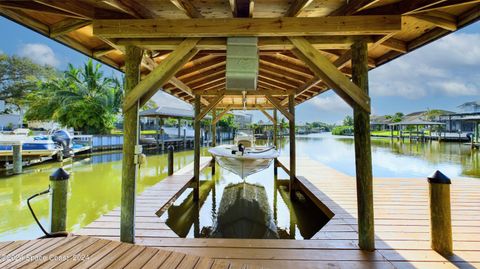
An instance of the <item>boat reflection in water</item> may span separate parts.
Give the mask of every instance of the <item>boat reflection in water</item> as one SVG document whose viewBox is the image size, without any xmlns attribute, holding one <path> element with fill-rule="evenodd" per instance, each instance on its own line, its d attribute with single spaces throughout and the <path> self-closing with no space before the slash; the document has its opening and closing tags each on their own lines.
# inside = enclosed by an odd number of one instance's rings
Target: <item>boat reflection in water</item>
<svg viewBox="0 0 480 269">
<path fill-rule="evenodd" d="M 290 196 L 283 180 L 264 180 L 262 184 L 244 182 L 232 182 L 221 176 L 215 176 L 213 180 L 200 181 L 200 198 L 198 203 L 193 201 L 193 192 L 185 193 L 169 208 L 164 216 L 166 224 L 180 237 L 195 238 L 233 238 L 284 239 L 310 239 L 330 220 L 315 204 L 298 192 L 296 194 L 296 199 L 290 201 Z"/>
<path fill-rule="evenodd" d="M 236 184 L 231 184 L 225 187 L 223 195 L 221 200 L 217 218 L 213 228 L 205 228 L 203 233 L 209 237 L 220 238 L 250 238 L 273 239 L 278 239 L 279 237 L 268 202 L 266 192 L 264 187 L 259 185 L 243 182 Z"/>
</svg>

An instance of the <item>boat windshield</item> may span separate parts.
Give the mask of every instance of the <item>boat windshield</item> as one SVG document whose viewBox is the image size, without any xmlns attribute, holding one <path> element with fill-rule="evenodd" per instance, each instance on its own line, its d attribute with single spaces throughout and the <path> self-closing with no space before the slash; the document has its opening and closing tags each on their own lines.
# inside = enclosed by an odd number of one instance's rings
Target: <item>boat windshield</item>
<svg viewBox="0 0 480 269">
<path fill-rule="evenodd" d="M 236 136 L 253 136 L 253 131 L 248 129 L 241 129 L 236 132 Z"/>
</svg>

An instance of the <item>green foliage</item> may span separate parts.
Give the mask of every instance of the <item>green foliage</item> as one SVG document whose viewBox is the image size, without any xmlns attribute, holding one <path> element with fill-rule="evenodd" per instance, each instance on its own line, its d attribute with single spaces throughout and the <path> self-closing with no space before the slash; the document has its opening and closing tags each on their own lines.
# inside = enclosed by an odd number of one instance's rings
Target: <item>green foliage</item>
<svg viewBox="0 0 480 269">
<path fill-rule="evenodd" d="M 4 100 L 8 104 L 15 106 L 17 110 L 22 109 L 27 105 L 28 105 L 26 97 L 31 93 L 37 89 L 38 82 L 55 77 L 57 74 L 55 69 L 49 66 L 43 66 L 33 63 L 29 58 L 14 56 L 9 56 L 5 54 L 0 54 L 0 99 Z"/>
<path fill-rule="evenodd" d="M 218 121 L 219 126 L 225 128 L 230 128 L 234 129 L 237 127 L 234 120 L 234 115 L 230 114 L 227 114 L 223 116 L 221 120 Z"/>
<path fill-rule="evenodd" d="M 70 65 L 61 78 L 52 79 L 44 83 L 39 83 L 40 89 L 30 94 L 28 98 L 30 101 L 30 106 L 25 115 L 28 120 L 53 120 L 57 121 L 61 124 L 86 133 L 95 134 L 109 133 L 111 129 L 113 129 L 117 114 L 120 112 L 122 101 L 122 85 L 115 77 L 105 77 L 100 70 L 100 64 L 94 65 L 90 59 L 80 70 Z"/>
<path fill-rule="evenodd" d="M 168 118 L 164 120 L 164 124 L 167 126 L 171 127 L 173 126 L 177 126 L 178 122 L 178 120 L 174 118 Z"/>
<path fill-rule="evenodd" d="M 337 126 L 332 129 L 332 134 L 335 135 L 349 135 L 353 134 L 353 126 Z"/>
<path fill-rule="evenodd" d="M 353 120 L 354 119 L 350 116 L 348 115 L 344 118 L 343 123 L 343 125 L 346 126 L 352 126 L 354 125 Z"/>
<path fill-rule="evenodd" d="M 147 101 L 140 109 L 140 111 L 146 111 L 146 110 L 158 108 L 158 104 L 153 100 L 151 99 Z"/>
</svg>

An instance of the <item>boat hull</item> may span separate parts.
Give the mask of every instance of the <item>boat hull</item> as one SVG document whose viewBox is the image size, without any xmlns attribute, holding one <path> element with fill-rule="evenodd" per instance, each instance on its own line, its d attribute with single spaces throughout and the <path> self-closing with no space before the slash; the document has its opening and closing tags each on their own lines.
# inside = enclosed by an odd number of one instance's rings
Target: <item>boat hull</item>
<svg viewBox="0 0 480 269">
<path fill-rule="evenodd" d="M 247 148 L 245 155 L 240 155 L 232 154 L 232 146 L 219 146 L 208 150 L 212 155 L 220 166 L 235 174 L 236 174 L 242 178 L 245 178 L 253 174 L 263 170 L 269 167 L 274 159 L 278 157 L 278 152 L 273 148 L 260 147 L 253 149 Z"/>
</svg>

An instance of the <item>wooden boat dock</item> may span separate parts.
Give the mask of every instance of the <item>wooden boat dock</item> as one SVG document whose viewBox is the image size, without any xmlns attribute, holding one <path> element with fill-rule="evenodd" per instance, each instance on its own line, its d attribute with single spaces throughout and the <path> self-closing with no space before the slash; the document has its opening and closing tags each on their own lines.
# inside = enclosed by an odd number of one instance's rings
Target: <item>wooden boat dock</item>
<svg viewBox="0 0 480 269">
<path fill-rule="evenodd" d="M 192 239 L 180 238 L 155 214 L 159 209 L 167 207 L 188 185 L 188 179 L 192 177 L 192 165 L 187 166 L 173 175 L 150 188 L 137 197 L 136 234 L 135 246 L 107 241 L 97 241 L 91 237 L 114 241 L 119 241 L 120 213 L 118 209 L 111 211 L 76 233 L 79 237 L 73 237 L 80 243 L 72 249 L 84 254 L 80 249 L 90 250 L 101 244 L 110 248 L 98 248 L 99 254 L 91 257 L 103 257 L 107 260 L 100 259 L 84 264 L 99 267 L 108 267 L 118 263 L 126 265 L 128 260 L 135 263 L 140 259 L 144 264 L 160 257 L 159 265 L 174 259 L 177 265 L 185 263 L 192 264 L 190 268 L 196 265 L 203 268 L 209 268 L 215 262 L 214 268 L 234 268 L 238 266 L 276 268 L 480 268 L 480 180 L 469 178 L 454 178 L 451 187 L 454 255 L 447 259 L 430 248 L 428 192 L 428 180 L 421 178 L 374 178 L 375 231 L 376 251 L 372 252 L 360 250 L 358 244 L 357 211 L 355 179 L 314 160 L 298 158 L 298 186 L 317 203 L 332 219 L 310 240 L 218 239 Z M 6 255 L 8 251 L 25 255 L 38 250 L 32 246 L 38 244 L 36 240 L 17 243 L 5 243 L 0 246 L 0 255 Z M 56 238 L 44 246 L 47 251 L 38 253 L 57 253 L 57 248 L 62 248 L 61 240 L 74 240 Z M 201 157 L 201 169 L 207 168 L 210 162 L 210 158 Z M 279 159 L 280 165 L 288 170 L 288 159 Z M 148 254 L 150 258 L 132 258 L 139 252 Z M 204 262 L 208 265 L 202 267 Z"/>
</svg>

